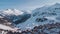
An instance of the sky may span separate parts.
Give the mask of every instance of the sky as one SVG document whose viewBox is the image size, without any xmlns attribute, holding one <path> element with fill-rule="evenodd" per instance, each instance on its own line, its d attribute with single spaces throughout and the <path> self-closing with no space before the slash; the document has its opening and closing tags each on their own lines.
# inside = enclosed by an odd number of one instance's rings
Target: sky
<svg viewBox="0 0 60 34">
<path fill-rule="evenodd" d="M 0 0 L 0 9 L 16 9 L 27 10 L 31 10 L 45 5 L 50 5 L 56 3 L 60 3 L 60 0 Z"/>
</svg>

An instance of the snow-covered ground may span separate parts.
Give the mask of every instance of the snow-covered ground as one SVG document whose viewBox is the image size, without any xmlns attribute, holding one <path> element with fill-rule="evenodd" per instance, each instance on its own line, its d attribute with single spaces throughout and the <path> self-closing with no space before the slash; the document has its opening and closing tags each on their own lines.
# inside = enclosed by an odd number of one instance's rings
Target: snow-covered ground
<svg viewBox="0 0 60 34">
<path fill-rule="evenodd" d="M 0 24 L 0 29 L 7 30 L 16 30 L 8 26 Z"/>
</svg>

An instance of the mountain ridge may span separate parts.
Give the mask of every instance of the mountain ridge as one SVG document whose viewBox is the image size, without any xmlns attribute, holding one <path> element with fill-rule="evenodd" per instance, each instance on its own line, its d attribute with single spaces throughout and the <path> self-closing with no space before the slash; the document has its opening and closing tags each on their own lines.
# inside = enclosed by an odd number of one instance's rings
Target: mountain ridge
<svg viewBox="0 0 60 34">
<path fill-rule="evenodd" d="M 46 7 L 43 7 L 33 10 L 31 14 L 32 15 L 28 20 L 21 24 L 19 24 L 16 26 L 22 29 L 22 30 L 31 29 L 35 26 L 46 24 L 48 24 L 49 22 L 49 24 L 57 22 L 60 22 L 58 19 L 57 21 L 57 17 L 60 15 L 60 11 L 59 7 L 60 9 L 60 4 L 56 3 L 56 4 Z M 36 19 L 39 21 L 38 23 L 36 20 Z M 56 6 L 56 7 L 55 8 L 55 6 Z M 50 18 L 51 18 L 51 19 L 50 20 Z M 22 26 L 23 26 L 23 27 L 22 28 Z"/>
</svg>

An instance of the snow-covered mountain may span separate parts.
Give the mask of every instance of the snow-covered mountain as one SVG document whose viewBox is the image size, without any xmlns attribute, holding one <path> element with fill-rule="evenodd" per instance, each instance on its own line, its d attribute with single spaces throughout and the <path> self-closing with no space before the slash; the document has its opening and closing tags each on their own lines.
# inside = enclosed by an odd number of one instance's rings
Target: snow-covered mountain
<svg viewBox="0 0 60 34">
<path fill-rule="evenodd" d="M 25 22 L 27 19 L 30 18 L 31 15 L 29 11 L 22 11 L 22 10 L 17 10 L 17 9 L 6 9 L 6 10 L 0 10 L 0 29 L 1 31 L 0 32 L 2 32 L 2 34 L 4 33 L 7 33 L 8 32 L 8 34 L 9 34 L 9 31 L 11 31 L 11 32 L 17 32 L 19 28 L 16 27 L 15 26 L 20 23 Z M 20 31 L 20 30 L 19 31 Z M 1 33 L 0 33 L 1 34 Z"/>
<path fill-rule="evenodd" d="M 27 30 L 32 29 L 36 26 L 47 24 L 48 26 L 48 24 L 57 23 L 57 22 L 60 23 L 60 4 L 58 3 L 55 4 L 50 6 L 45 6 L 38 8 L 34 9 L 34 10 L 31 11 L 33 12 L 22 10 L 12 9 L 0 10 L 0 23 L 0 28 L 6 30 L 8 27 L 9 29 L 7 30 L 15 30 L 15 29 L 11 27 L 13 27 L 17 26 L 15 27 L 22 29 L 20 30 L 25 30 L 29 29 Z M 1 27 L 2 26 L 7 27 L 5 28 Z M 16 24 L 17 24 L 18 25 L 16 25 Z"/>
<path fill-rule="evenodd" d="M 36 8 L 36 9 L 32 11 L 31 18 L 30 18 L 26 21 L 23 23 L 17 25 L 17 27 L 21 28 L 22 30 L 31 29 L 36 26 L 40 25 L 49 24 L 53 23 L 60 22 L 60 16 L 59 18 L 60 12 L 60 4 L 58 3 L 55 4 L 50 6 L 44 6 L 40 8 Z"/>
<path fill-rule="evenodd" d="M 30 14 L 28 11 L 24 11 L 15 9 L 7 9 L 5 10 L 0 10 L 0 16 L 1 16 L 8 19 L 12 22 L 16 24 L 26 21 L 29 17 L 30 18 L 31 15 Z M 21 21 L 22 20 L 24 21 Z"/>
<path fill-rule="evenodd" d="M 15 16 L 23 14 L 25 12 L 20 11 L 16 9 L 5 9 L 7 10 L 3 10 L 2 14 L 7 15 L 17 15 Z"/>
</svg>

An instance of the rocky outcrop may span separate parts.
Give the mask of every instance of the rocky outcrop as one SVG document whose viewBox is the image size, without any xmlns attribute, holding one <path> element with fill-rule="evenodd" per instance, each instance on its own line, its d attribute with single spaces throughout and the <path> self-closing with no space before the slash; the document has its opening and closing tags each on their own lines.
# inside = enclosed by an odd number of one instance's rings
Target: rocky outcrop
<svg viewBox="0 0 60 34">
<path fill-rule="evenodd" d="M 60 23 L 54 23 L 56 24 L 51 23 L 53 24 L 46 24 L 44 25 L 36 26 L 31 30 L 22 31 L 21 34 L 60 34 Z"/>
<path fill-rule="evenodd" d="M 43 22 L 49 19 L 45 18 L 37 18 L 36 21 L 39 22 Z"/>
<path fill-rule="evenodd" d="M 4 30 L 0 29 L 0 32 L 4 33 L 5 34 L 5 33 L 8 34 L 60 34 L 60 23 L 56 22 L 58 23 L 53 24 L 55 23 L 49 24 L 47 24 L 36 26 L 32 29 L 30 30 L 22 31 L 16 30 L 18 31 L 12 31 Z"/>
</svg>

